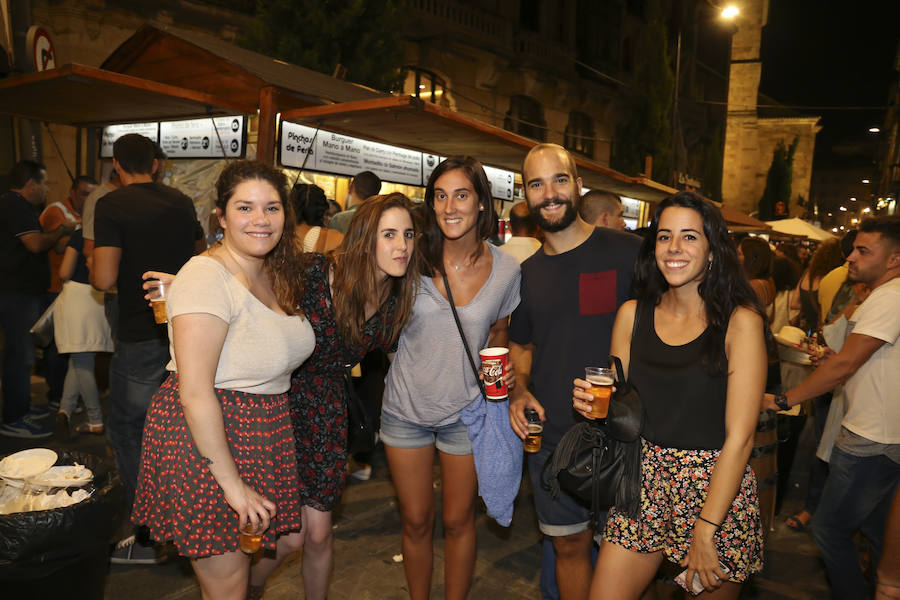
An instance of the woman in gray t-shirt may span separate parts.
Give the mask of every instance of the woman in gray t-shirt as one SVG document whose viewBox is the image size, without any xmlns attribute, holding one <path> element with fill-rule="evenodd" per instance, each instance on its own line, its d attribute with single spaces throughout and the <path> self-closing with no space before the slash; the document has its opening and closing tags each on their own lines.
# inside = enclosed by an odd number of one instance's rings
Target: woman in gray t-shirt
<svg viewBox="0 0 900 600">
<path fill-rule="evenodd" d="M 402 331 L 396 355 L 386 379 L 381 432 L 401 508 L 404 566 L 412 600 L 429 598 L 432 566 L 432 537 L 434 516 L 433 463 L 435 447 L 439 453 L 442 477 L 442 513 L 445 535 L 445 597 L 464 598 L 468 593 L 474 568 L 476 549 L 475 521 L 476 473 L 466 426 L 459 420 L 462 409 L 479 397 L 479 385 L 471 368 L 452 313 L 443 279 L 446 275 L 466 338 L 473 355 L 486 346 L 507 346 L 507 320 L 519 301 L 520 271 L 517 261 L 485 242 L 496 225 L 489 184 L 480 162 L 470 157 L 450 157 L 435 168 L 426 187 L 424 214 L 426 222 L 422 249 L 428 272 L 422 276 L 412 315 Z"/>
</svg>

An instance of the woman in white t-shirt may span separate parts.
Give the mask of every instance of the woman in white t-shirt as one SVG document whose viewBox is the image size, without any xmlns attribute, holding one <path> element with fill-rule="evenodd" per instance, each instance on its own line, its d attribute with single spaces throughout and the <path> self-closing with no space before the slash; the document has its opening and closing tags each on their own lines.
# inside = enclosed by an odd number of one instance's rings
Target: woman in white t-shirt
<svg viewBox="0 0 900 600">
<path fill-rule="evenodd" d="M 507 346 L 507 319 L 519 302 L 520 272 L 517 260 L 485 242 L 497 226 L 488 180 L 480 163 L 472 157 L 451 157 L 439 164 L 430 177 L 425 191 L 424 238 L 420 245 L 428 272 L 421 277 L 412 313 L 401 334 L 395 359 L 387 376 L 382 410 L 381 435 L 400 502 L 402 525 L 402 548 L 409 593 L 413 600 L 426 599 L 430 594 L 433 553 L 434 498 L 433 475 L 434 452 L 437 448 L 441 466 L 442 515 L 445 543 L 445 598 L 466 598 L 472 579 L 476 553 L 475 517 L 476 471 L 466 425 L 461 422 L 461 411 L 479 397 L 479 386 L 464 349 L 448 299 L 444 276 L 449 285 L 472 354 L 487 346 Z"/>
<path fill-rule="evenodd" d="M 300 535 L 300 509 L 296 460 L 287 395 L 292 371 L 312 353 L 316 341 L 310 324 L 297 309 L 304 281 L 303 258 L 293 250 L 294 217 L 288 205 L 286 178 L 281 172 L 259 162 L 240 161 L 229 164 L 218 179 L 216 210 L 224 235 L 221 243 L 189 261 L 176 276 L 167 299 L 172 358 L 167 368 L 172 372 L 155 395 L 147 415 L 133 521 L 148 526 L 154 540 L 174 542 L 180 554 L 190 558 L 204 598 L 245 598 L 251 559 L 239 550 L 239 528 L 249 524 L 263 526 L 262 547 L 271 551 Z"/>
</svg>

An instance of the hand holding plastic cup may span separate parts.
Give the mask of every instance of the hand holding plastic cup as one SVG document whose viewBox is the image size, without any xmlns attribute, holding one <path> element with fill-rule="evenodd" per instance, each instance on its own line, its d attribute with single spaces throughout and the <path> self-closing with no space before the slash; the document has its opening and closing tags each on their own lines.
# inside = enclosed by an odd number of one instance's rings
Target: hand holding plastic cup
<svg viewBox="0 0 900 600">
<path fill-rule="evenodd" d="M 154 319 L 157 324 L 162 324 L 167 323 L 166 299 L 168 288 L 168 284 L 158 280 L 152 280 L 147 283 L 148 294 L 150 298 L 151 306 L 153 310 Z"/>
<path fill-rule="evenodd" d="M 503 400 L 507 398 L 509 393 L 508 387 L 504 378 L 507 372 L 509 359 L 509 349 L 501 347 L 492 347 L 480 350 L 479 353 L 482 363 L 481 369 L 486 392 L 487 400 Z"/>
<path fill-rule="evenodd" d="M 613 369 L 598 367 L 587 367 L 585 370 L 585 380 L 592 385 L 587 391 L 593 396 L 591 402 L 591 414 L 598 418 L 604 418 L 608 415 L 609 402 L 615 380 L 615 374 Z"/>
<path fill-rule="evenodd" d="M 249 520 L 244 526 L 239 529 L 240 535 L 240 539 L 239 543 L 241 551 L 248 554 L 255 554 L 260 548 L 263 535 L 267 528 L 260 522 L 255 525 Z"/>
</svg>

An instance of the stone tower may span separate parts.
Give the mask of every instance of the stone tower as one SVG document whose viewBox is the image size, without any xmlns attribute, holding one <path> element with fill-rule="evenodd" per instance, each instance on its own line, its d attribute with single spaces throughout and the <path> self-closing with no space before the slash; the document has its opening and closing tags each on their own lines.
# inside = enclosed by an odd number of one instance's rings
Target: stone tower
<svg viewBox="0 0 900 600">
<path fill-rule="evenodd" d="M 757 102 L 762 67 L 760 59 L 761 34 L 768 17 L 768 0 L 750 0 L 742 3 L 741 12 L 737 19 L 737 30 L 732 39 L 731 59 L 729 73 L 729 82 L 722 184 L 723 203 L 748 213 L 754 211 L 758 200 L 752 194 L 754 180 L 758 166 L 755 159 L 758 155 L 758 125 Z"/>
<path fill-rule="evenodd" d="M 758 102 L 762 64 L 760 58 L 761 35 L 768 18 L 769 0 L 743 0 L 736 22 L 737 28 L 732 39 L 722 183 L 722 203 L 749 214 L 755 212 L 765 187 L 766 177 L 776 145 L 782 140 L 788 146 L 796 136 L 800 140 L 794 157 L 791 199 L 791 216 L 804 210 L 796 204 L 800 197 L 809 198 L 809 192 L 815 136 L 820 129 L 818 125 L 819 117 L 798 115 L 794 110 L 769 107 L 764 109 L 765 117 L 761 117 Z"/>
</svg>

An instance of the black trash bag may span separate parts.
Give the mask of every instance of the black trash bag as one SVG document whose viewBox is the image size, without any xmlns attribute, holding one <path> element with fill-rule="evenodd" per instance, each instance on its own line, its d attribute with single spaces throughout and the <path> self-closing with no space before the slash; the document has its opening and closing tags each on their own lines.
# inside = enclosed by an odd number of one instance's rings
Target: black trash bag
<svg viewBox="0 0 900 600">
<path fill-rule="evenodd" d="M 70 506 L 49 510 L 0 515 L 0 579 L 5 594 L 16 588 L 18 593 L 9 597 L 45 597 L 59 592 L 63 597 L 102 598 L 111 540 L 118 526 L 123 499 L 123 489 L 116 470 L 105 461 L 93 455 L 68 451 L 60 456 L 57 465 L 83 464 L 94 473 L 93 492 L 90 498 Z"/>
</svg>

